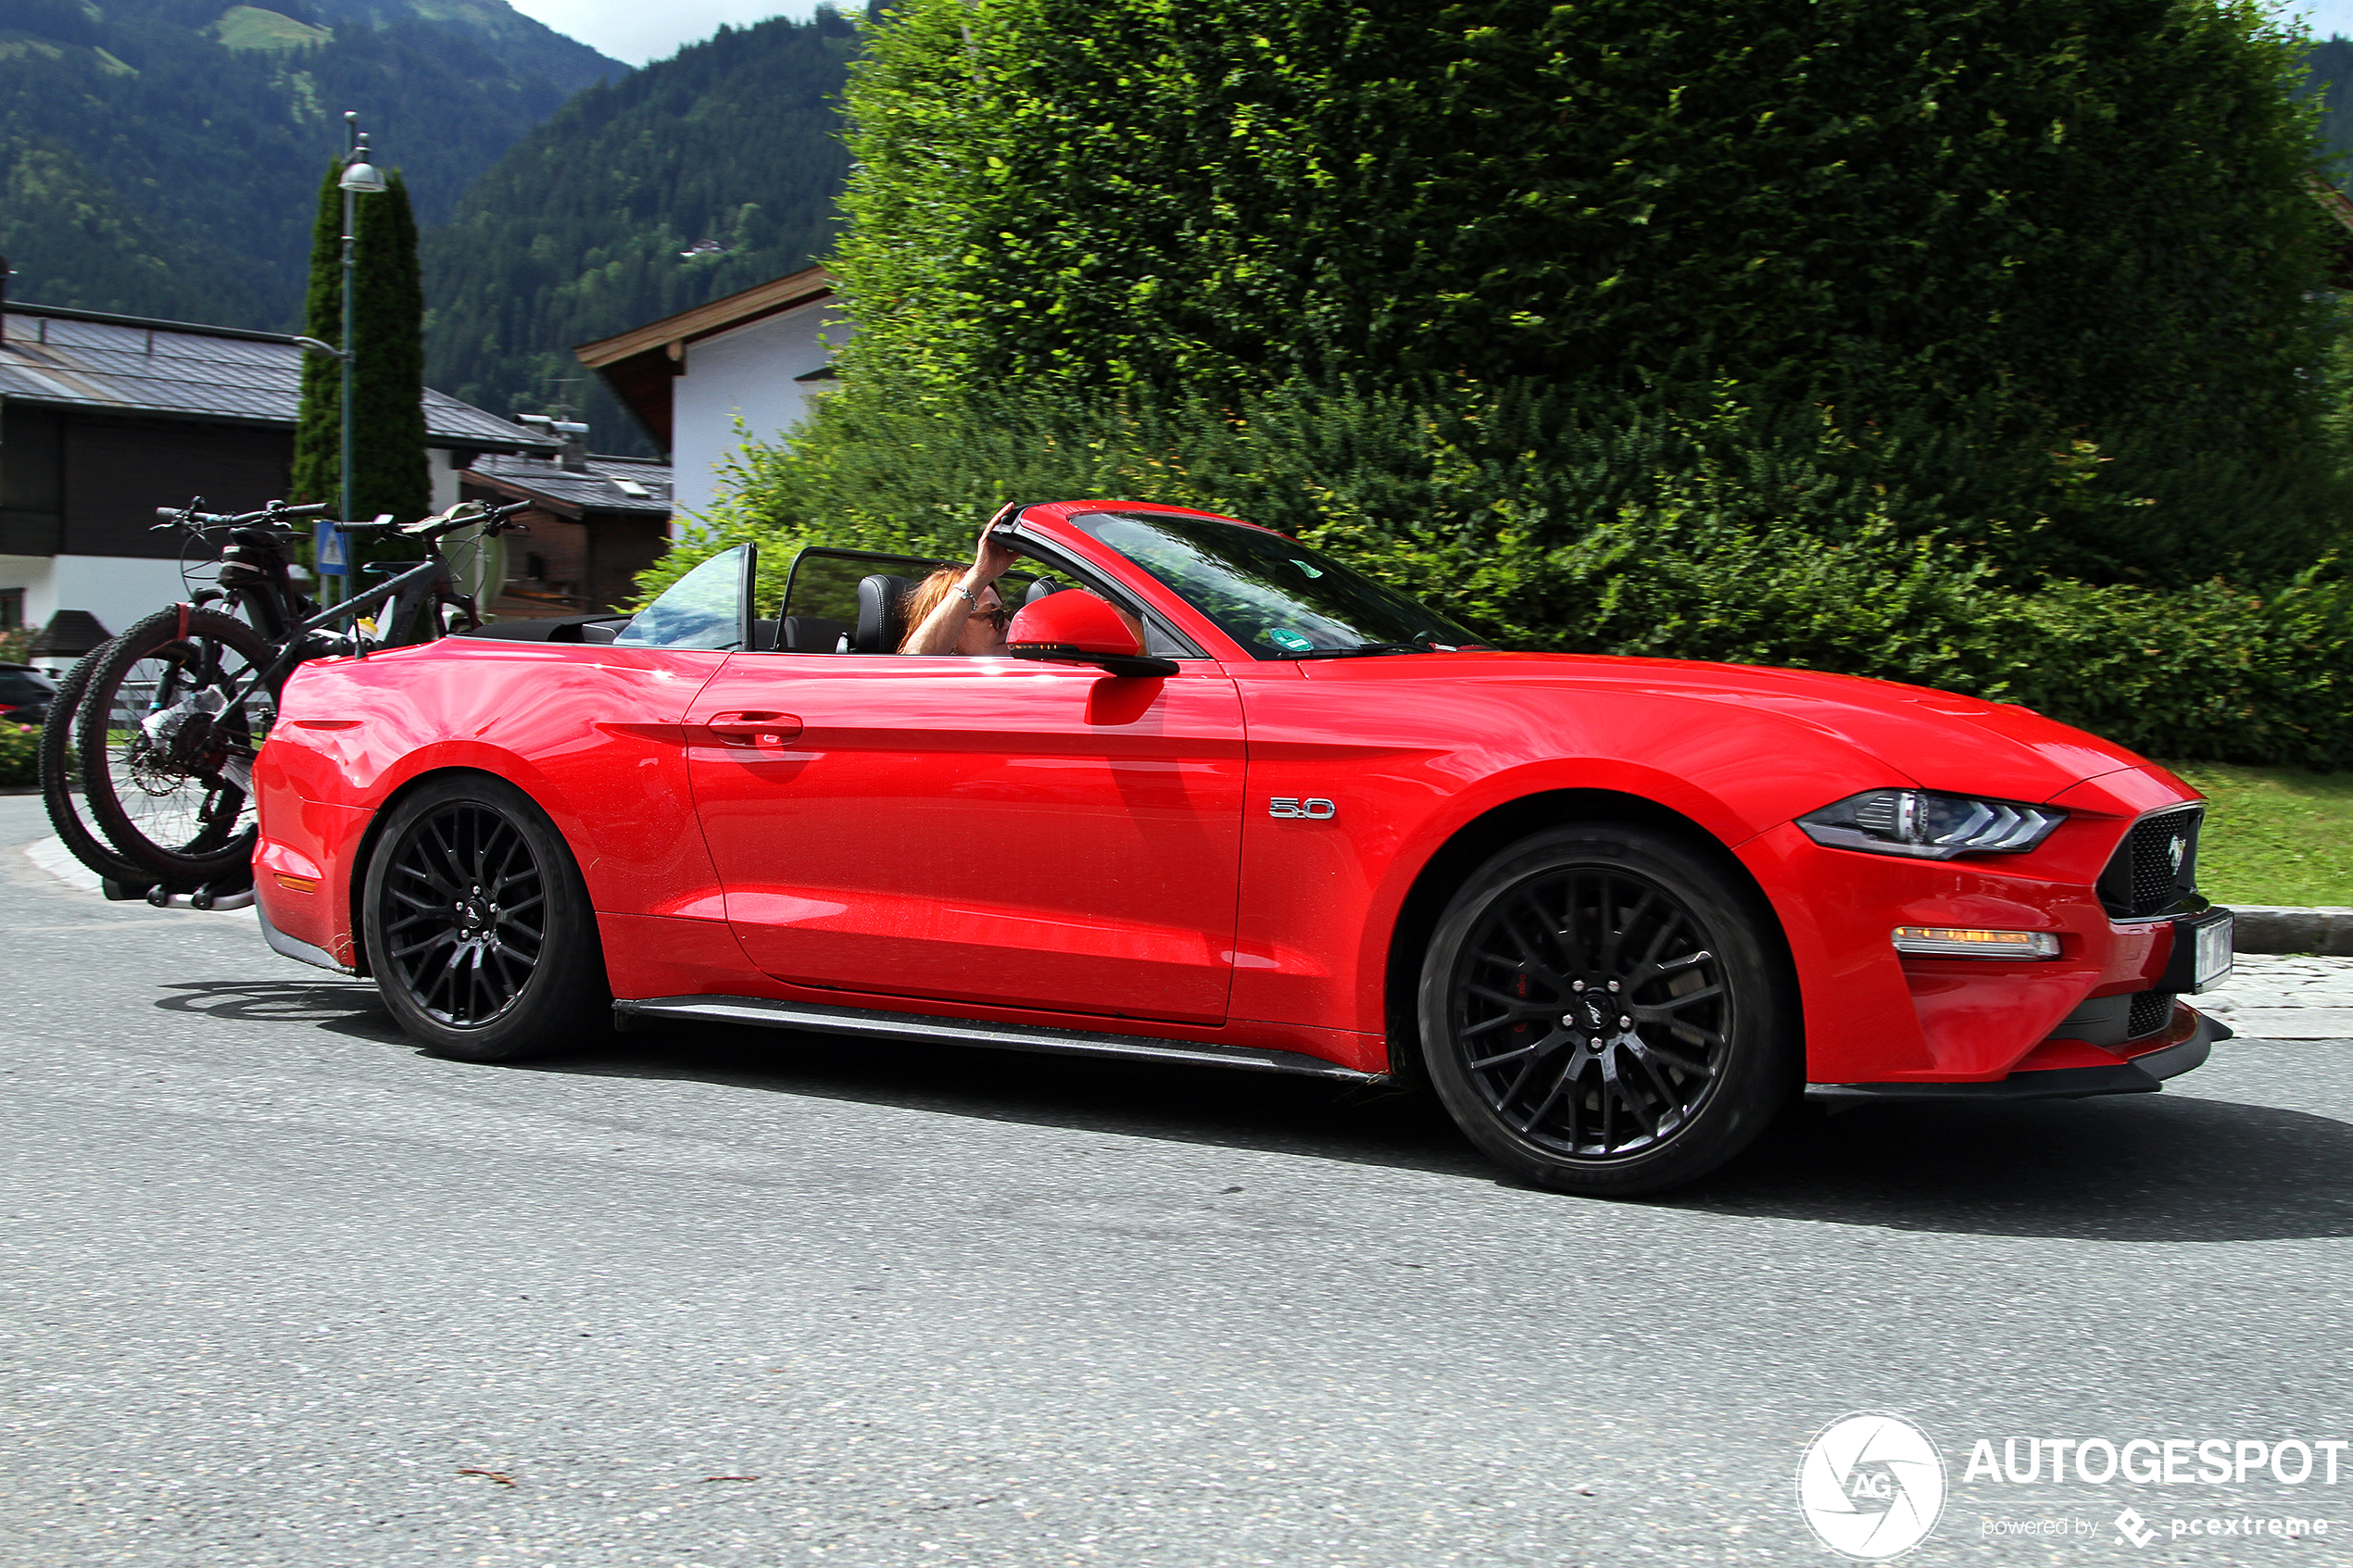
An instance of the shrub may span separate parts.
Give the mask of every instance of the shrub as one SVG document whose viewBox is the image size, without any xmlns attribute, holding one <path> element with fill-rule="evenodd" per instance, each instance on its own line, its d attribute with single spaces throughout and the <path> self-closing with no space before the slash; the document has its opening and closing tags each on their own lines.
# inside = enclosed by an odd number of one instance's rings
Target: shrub
<svg viewBox="0 0 2353 1568">
<path fill-rule="evenodd" d="M 33 785 L 38 782 L 37 759 L 39 731 L 37 727 L 0 722 L 0 787 Z"/>
<path fill-rule="evenodd" d="M 980 385 L 1125 393 L 1134 408 L 1270 395 L 1290 385 L 1408 393 L 1434 376 L 1572 386 L 1589 400 L 1685 410 L 1723 376 L 1780 419 L 1830 401 L 1855 432 L 1903 423 L 1903 436 L 1867 446 L 1873 483 L 1935 497 L 1946 536 L 1993 548 L 1990 522 L 2034 513 L 2048 477 L 2032 455 L 2090 441 L 2145 511 L 2052 509 L 2042 566 L 2098 579 L 2194 583 L 2219 571 L 2284 580 L 2337 542 L 2349 511 L 2315 377 L 2333 331 L 2318 287 L 2326 221 L 2301 186 L 2312 156 L 2298 51 L 2249 0 L 1833 0 L 1557 6 L 1542 0 L 901 0 L 874 30 L 849 94 L 855 165 L 839 270 L 861 323 L 849 370 L 937 392 Z"/>
</svg>

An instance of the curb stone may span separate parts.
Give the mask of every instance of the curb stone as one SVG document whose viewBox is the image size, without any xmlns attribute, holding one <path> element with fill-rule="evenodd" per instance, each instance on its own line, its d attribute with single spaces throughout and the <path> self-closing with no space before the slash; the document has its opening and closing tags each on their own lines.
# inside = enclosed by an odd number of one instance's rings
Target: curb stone
<svg viewBox="0 0 2353 1568">
<path fill-rule="evenodd" d="M 2308 954 L 2353 958 L 2353 907 L 2310 907 L 2233 906 L 2235 917 L 2233 947 L 2236 952 L 2269 954 Z"/>
</svg>

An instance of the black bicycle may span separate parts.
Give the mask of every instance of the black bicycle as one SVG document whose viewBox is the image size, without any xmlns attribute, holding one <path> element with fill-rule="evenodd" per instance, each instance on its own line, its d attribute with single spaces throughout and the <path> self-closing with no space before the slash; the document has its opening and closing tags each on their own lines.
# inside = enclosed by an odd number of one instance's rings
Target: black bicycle
<svg viewBox="0 0 2353 1568">
<path fill-rule="evenodd" d="M 294 535 L 283 521 L 320 510 L 274 505 L 259 513 L 222 518 L 187 508 L 159 509 L 160 526 L 228 531 L 218 584 L 138 622 L 75 669 L 82 685 L 71 719 L 69 755 L 79 770 L 85 809 L 107 843 L 95 860 L 60 827 L 60 837 L 107 881 L 108 896 L 213 907 L 248 888 L 254 839 L 250 769 L 276 713 L 278 694 L 291 671 L 308 658 L 366 655 L 480 624 L 472 596 L 462 593 L 441 544 L 451 534 L 474 528 L 485 538 L 521 528 L 510 517 L 528 503 L 490 509 L 471 502 L 396 531 L 428 543 L 427 558 L 340 604 L 321 608 L 298 591 L 292 578 Z M 57 822 L 60 794 L 73 817 L 69 793 L 45 790 Z M 389 524 L 338 525 L 361 531 Z"/>
</svg>

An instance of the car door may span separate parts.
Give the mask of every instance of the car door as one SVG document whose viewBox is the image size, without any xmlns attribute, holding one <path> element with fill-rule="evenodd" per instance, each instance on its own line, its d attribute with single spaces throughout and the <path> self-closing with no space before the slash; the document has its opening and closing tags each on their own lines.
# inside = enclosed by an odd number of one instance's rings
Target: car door
<svg viewBox="0 0 2353 1568">
<path fill-rule="evenodd" d="M 1242 718 L 1234 683 L 1210 660 L 1190 660 L 1167 678 L 1114 678 L 1091 667 L 996 659 L 738 653 L 689 709 L 689 769 L 699 819 L 724 885 L 727 918 L 755 964 L 780 981 L 871 995 L 1208 1024 L 1224 1021 L 1230 988 L 1244 763 Z"/>
</svg>

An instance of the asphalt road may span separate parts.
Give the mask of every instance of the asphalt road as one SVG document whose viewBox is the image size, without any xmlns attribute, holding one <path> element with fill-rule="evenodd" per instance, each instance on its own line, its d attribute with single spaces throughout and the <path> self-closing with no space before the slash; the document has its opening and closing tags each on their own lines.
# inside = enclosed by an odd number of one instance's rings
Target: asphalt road
<svg viewBox="0 0 2353 1568">
<path fill-rule="evenodd" d="M 38 801 L 0 799 L 0 1565 L 343 1565 L 1208 1564 L 1833 1563 L 1795 1504 L 1800 1451 L 1822 1424 L 1855 1410 L 1902 1413 L 1937 1443 L 1953 1486 L 1919 1563 L 2353 1563 L 2353 1450 L 2326 1476 L 2145 1486 L 1965 1479 L 1978 1438 L 2353 1440 L 2345 1338 L 2353 1215 L 2353 1042 L 2234 1043 L 2161 1097 L 2005 1110 L 1860 1111 L 1806 1130 L 1695 1189 L 1647 1203 L 1579 1202 L 1500 1181 L 1429 1108 L 1304 1082 L 708 1029 L 615 1037 L 544 1065 L 484 1069 L 427 1059 L 400 1038 L 366 987 L 274 957 L 246 918 L 104 905 L 31 864 Z M 2247 1536 L 2246 1519 L 2327 1520 L 2328 1535 Z"/>
</svg>

